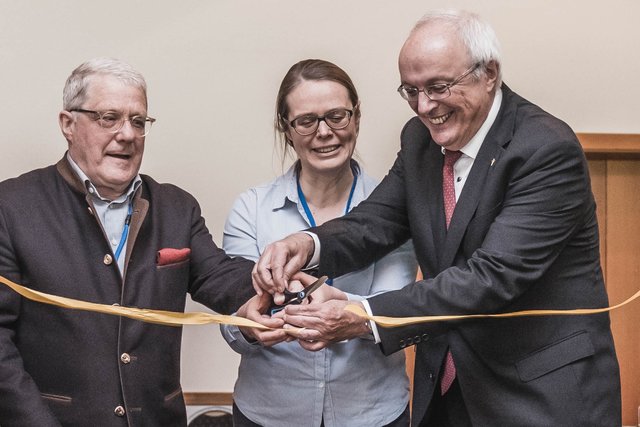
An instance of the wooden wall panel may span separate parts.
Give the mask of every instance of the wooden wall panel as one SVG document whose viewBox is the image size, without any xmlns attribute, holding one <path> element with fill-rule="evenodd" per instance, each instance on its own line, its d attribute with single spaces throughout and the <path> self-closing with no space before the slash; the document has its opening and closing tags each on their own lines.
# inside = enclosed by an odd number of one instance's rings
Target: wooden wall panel
<svg viewBox="0 0 640 427">
<path fill-rule="evenodd" d="M 602 262 L 610 304 L 614 305 L 628 298 L 640 289 L 640 134 L 577 134 L 588 157 L 592 183 L 592 188 L 598 207 Z M 639 425 L 640 409 L 640 301 L 636 301 L 630 305 L 611 313 L 611 325 L 621 372 L 623 425 L 634 426 Z"/>
<path fill-rule="evenodd" d="M 640 287 L 640 160 L 608 160 L 607 165 L 607 180 L 606 247 L 606 279 L 609 297 L 612 304 L 619 303 L 634 294 Z M 623 409 L 623 425 L 638 425 L 638 409 L 640 405 L 640 318 L 639 301 L 611 313 L 612 325 L 621 372 Z"/>
<path fill-rule="evenodd" d="M 607 206 L 606 189 L 607 181 L 606 177 L 607 167 L 607 160 L 589 160 L 589 167 L 591 180 L 591 184 L 597 206 L 597 215 L 599 223 L 600 247 L 601 261 L 602 267 L 606 278 L 606 218 Z"/>
</svg>

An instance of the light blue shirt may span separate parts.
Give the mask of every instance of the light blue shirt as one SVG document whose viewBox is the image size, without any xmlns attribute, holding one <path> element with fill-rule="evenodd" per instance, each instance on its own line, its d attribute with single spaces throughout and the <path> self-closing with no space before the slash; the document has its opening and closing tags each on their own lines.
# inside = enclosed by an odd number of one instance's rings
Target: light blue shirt
<svg viewBox="0 0 640 427">
<path fill-rule="evenodd" d="M 386 358 L 373 340 L 355 339 L 334 344 L 318 352 L 310 352 L 301 348 L 297 342 L 281 343 L 269 348 L 247 342 L 236 326 L 221 326 L 222 334 L 232 348 L 242 356 L 234 392 L 234 402 L 249 419 L 263 426 L 302 427 L 318 427 L 324 417 L 325 427 L 368 427 L 385 425 L 399 417 L 409 402 L 409 383 L 406 375 L 404 352 L 398 352 Z M 238 197 L 225 224 L 223 246 L 227 254 L 257 260 L 268 244 L 310 226 L 298 197 L 295 171 L 293 166 L 286 174 L 267 184 L 252 188 Z M 412 244 L 408 243 L 367 268 L 334 279 L 333 285 L 347 293 L 350 299 L 360 299 L 376 293 L 397 289 L 415 281 L 417 266 Z M 352 208 L 368 196 L 378 183 L 363 173 L 359 174 L 352 201 Z"/>
<path fill-rule="evenodd" d="M 141 178 L 137 174 L 128 189 L 127 192 L 114 200 L 110 200 L 101 196 L 95 186 L 75 162 L 67 152 L 67 158 L 73 170 L 84 184 L 93 201 L 96 216 L 101 224 L 112 251 L 115 254 L 117 248 L 123 236 L 123 231 L 130 204 L 135 192 L 141 184 Z M 126 256 L 126 237 L 124 244 L 117 262 L 118 267 L 122 275 L 124 274 L 124 263 Z"/>
</svg>

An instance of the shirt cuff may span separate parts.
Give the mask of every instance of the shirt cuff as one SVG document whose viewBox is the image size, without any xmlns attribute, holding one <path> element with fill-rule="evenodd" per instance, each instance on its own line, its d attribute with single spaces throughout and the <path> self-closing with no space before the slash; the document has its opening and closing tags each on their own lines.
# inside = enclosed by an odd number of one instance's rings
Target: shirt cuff
<svg viewBox="0 0 640 427">
<path fill-rule="evenodd" d="M 306 231 L 302 231 L 302 232 L 311 236 L 314 242 L 314 251 L 312 257 L 304 268 L 305 269 L 313 269 L 319 267 L 320 251 L 320 244 L 318 236 L 314 233 Z"/>
<path fill-rule="evenodd" d="M 374 341 L 377 344 L 381 342 L 380 336 L 379 336 L 376 323 L 370 320 L 368 320 L 372 333 L 373 333 Z M 371 309 L 367 300 L 365 299 L 360 302 L 364 305 L 365 310 L 369 316 L 373 316 Z"/>
</svg>

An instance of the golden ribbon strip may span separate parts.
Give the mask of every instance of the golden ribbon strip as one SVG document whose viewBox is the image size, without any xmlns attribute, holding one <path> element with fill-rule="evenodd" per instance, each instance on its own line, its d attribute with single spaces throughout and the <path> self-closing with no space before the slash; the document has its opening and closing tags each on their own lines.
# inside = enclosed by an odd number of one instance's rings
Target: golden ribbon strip
<svg viewBox="0 0 640 427">
<path fill-rule="evenodd" d="M 122 316 L 141 321 L 171 326 L 191 325 L 216 323 L 263 329 L 271 329 L 260 324 L 245 318 L 234 316 L 213 314 L 201 312 L 193 312 L 185 313 L 118 306 L 88 302 L 70 298 L 57 296 L 26 288 L 0 276 L 0 282 L 6 285 L 22 296 L 33 301 L 39 302 L 70 309 L 75 309 Z"/>
<path fill-rule="evenodd" d="M 255 322 L 241 317 L 200 312 L 176 312 L 92 303 L 71 298 L 56 296 L 27 288 L 0 276 L 0 283 L 4 284 L 27 299 L 64 308 L 81 310 L 121 316 L 150 323 L 172 326 L 207 324 L 211 323 L 233 325 L 267 330 L 272 329 Z M 412 324 L 454 320 L 485 318 L 502 318 L 532 316 L 565 315 L 587 315 L 608 312 L 622 307 L 640 297 L 640 290 L 622 303 L 609 307 L 590 309 L 551 310 L 532 310 L 495 314 L 450 315 L 403 317 L 369 316 L 360 306 L 348 305 L 345 309 L 359 316 L 373 321 L 378 325 L 384 327 L 398 327 Z M 285 330 L 295 334 L 297 327 Z"/>
<path fill-rule="evenodd" d="M 622 307 L 640 297 L 640 290 L 623 302 L 613 306 L 601 308 L 587 309 L 547 310 L 528 310 L 513 312 L 494 314 L 449 315 L 431 316 L 401 317 L 369 316 L 361 307 L 353 305 L 348 305 L 345 309 L 369 320 L 373 321 L 378 325 L 384 327 L 396 327 L 420 323 L 454 320 L 489 318 L 503 318 L 533 316 L 566 315 L 584 315 L 597 314 L 612 311 Z"/>
</svg>

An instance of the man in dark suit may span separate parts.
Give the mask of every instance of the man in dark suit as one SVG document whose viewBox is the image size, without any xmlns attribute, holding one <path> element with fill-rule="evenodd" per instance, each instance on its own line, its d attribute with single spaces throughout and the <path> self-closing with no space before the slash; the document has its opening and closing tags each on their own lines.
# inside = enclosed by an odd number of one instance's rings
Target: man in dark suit
<svg viewBox="0 0 640 427">
<path fill-rule="evenodd" d="M 402 289 L 370 297 L 361 304 L 373 315 L 406 317 L 411 316 L 508 312 L 529 309 L 565 309 L 608 306 L 600 264 L 598 227 L 586 160 L 576 136 L 568 126 L 502 85 L 498 44 L 493 30 L 474 14 L 452 11 L 427 14 L 412 30 L 399 55 L 401 85 L 398 91 L 417 114 L 402 130 L 400 153 L 389 173 L 369 198 L 348 215 L 270 245 L 254 269 L 254 286 L 279 294 L 294 271 L 319 260 L 320 273 L 334 277 L 366 266 L 412 237 L 424 279 Z M 413 403 L 413 425 L 444 426 L 619 426 L 621 421 L 619 373 L 608 315 L 521 318 L 431 323 L 388 329 L 366 324 L 357 315 L 341 310 L 346 302 L 332 302 L 286 307 L 286 322 L 307 328 L 297 334 L 302 346 L 314 351 L 335 341 L 367 334 L 369 325 L 386 355 L 412 345 L 417 345 Z"/>
<path fill-rule="evenodd" d="M 187 295 L 220 313 L 231 313 L 254 294 L 250 273 L 254 263 L 239 258 L 231 259 L 214 244 L 195 199 L 183 190 L 138 174 L 143 154 L 145 138 L 154 120 L 148 116 L 145 79 L 128 65 L 113 59 L 94 59 L 83 64 L 71 73 L 64 90 L 64 109 L 59 116 L 60 127 L 68 143 L 68 151 L 58 163 L 0 183 L 0 275 L 39 291 L 99 303 L 183 312 Z M 58 308 L 25 300 L 8 288 L 0 285 L 0 426 L 185 426 L 186 411 L 180 383 L 181 328 L 155 325 L 113 316 Z"/>
</svg>

